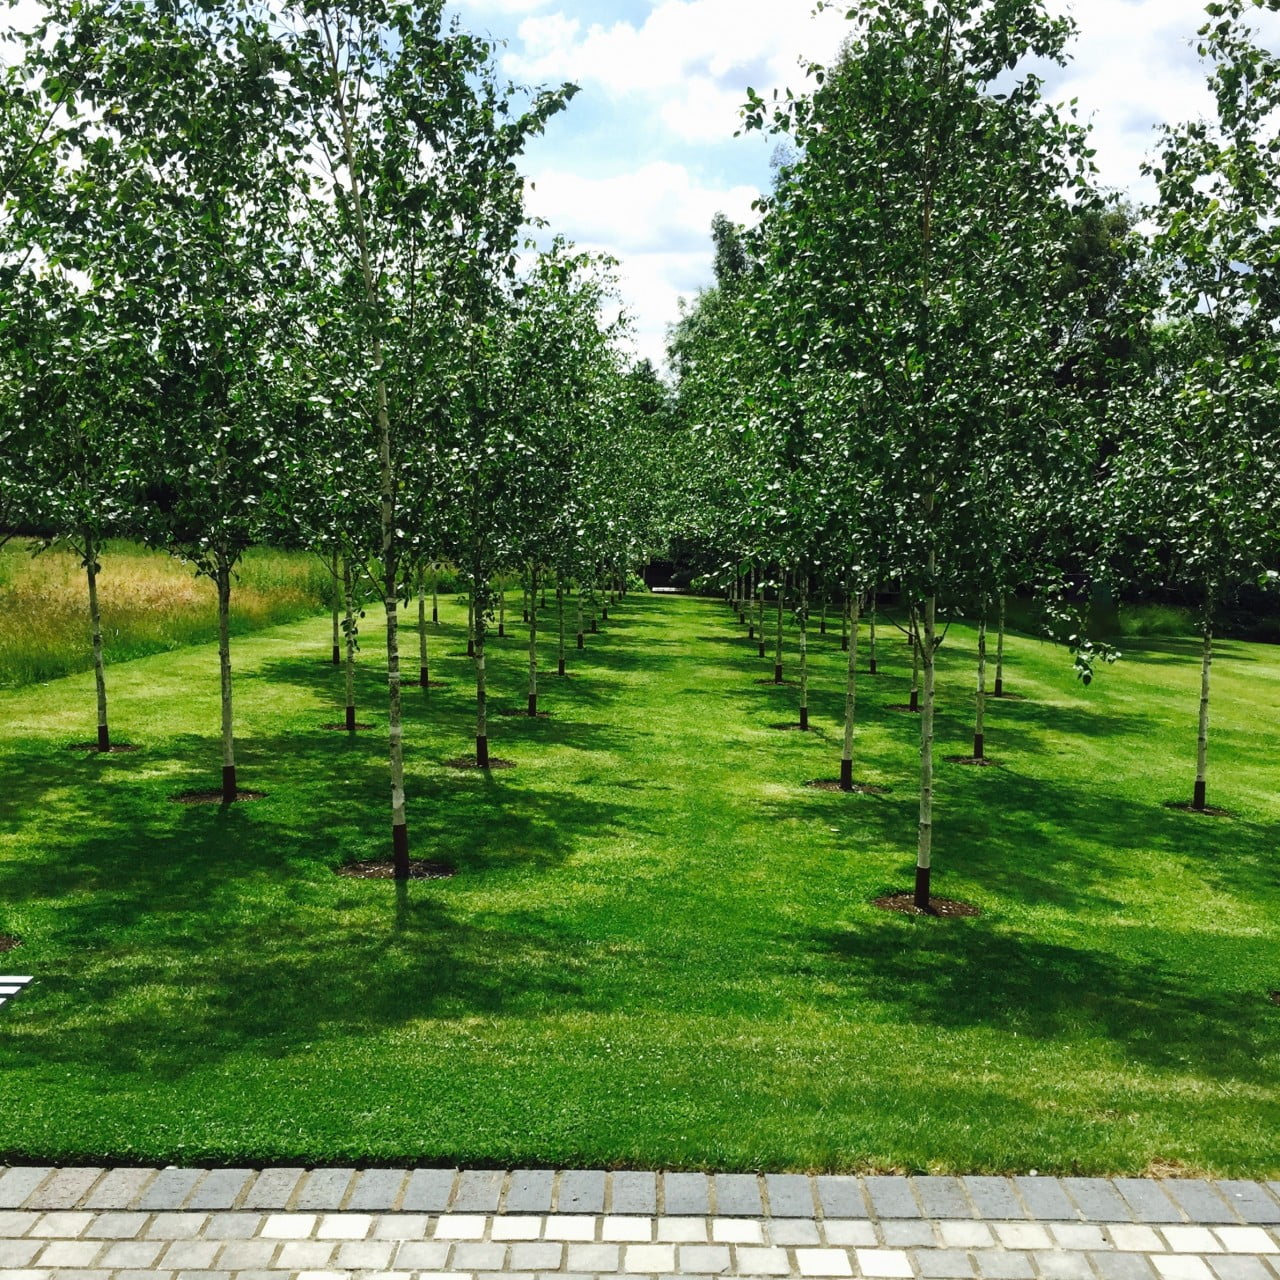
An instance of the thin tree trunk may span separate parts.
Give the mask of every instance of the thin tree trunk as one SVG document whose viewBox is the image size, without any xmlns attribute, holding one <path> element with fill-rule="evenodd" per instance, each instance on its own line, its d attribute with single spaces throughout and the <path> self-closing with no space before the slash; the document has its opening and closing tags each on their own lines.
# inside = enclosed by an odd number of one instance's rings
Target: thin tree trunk
<svg viewBox="0 0 1280 1280">
<path fill-rule="evenodd" d="M 489 749 L 487 729 L 487 689 L 483 609 L 473 607 L 474 629 L 474 653 L 475 657 L 477 718 L 476 723 L 476 753 L 477 763 L 480 768 L 489 768 Z M 473 601 L 479 590 L 478 574 L 472 588 Z"/>
<path fill-rule="evenodd" d="M 808 732 L 809 726 L 807 643 L 808 610 L 809 574 L 806 570 L 800 578 L 799 619 L 800 719 L 800 729 Z"/>
<path fill-rule="evenodd" d="M 1004 696 L 1003 680 L 1006 610 L 1006 597 L 1002 594 L 999 598 L 998 629 L 995 682 L 993 692 L 995 697 L 999 698 Z"/>
<path fill-rule="evenodd" d="M 477 620 L 475 606 L 475 585 L 473 581 L 471 592 L 469 592 L 468 611 L 468 635 L 467 656 L 474 658 L 476 654 L 476 644 Z"/>
<path fill-rule="evenodd" d="M 419 687 L 428 688 L 430 683 L 429 670 L 427 632 L 425 610 L 425 597 L 423 580 L 420 576 L 419 583 L 419 605 L 418 616 L 420 668 Z"/>
<path fill-rule="evenodd" d="M 97 588 L 97 575 L 100 569 L 96 559 L 96 547 L 92 535 L 86 530 L 84 543 L 91 629 L 91 633 L 97 704 L 97 751 L 109 753 L 111 744 L 108 723 L 108 709 L 104 666 L 101 624 Z"/>
<path fill-rule="evenodd" d="M 223 766 L 222 771 L 222 803 L 227 804 L 235 803 L 238 791 L 234 750 L 233 727 L 232 679 L 229 634 L 229 607 L 231 591 L 230 566 L 224 557 L 218 556 L 216 567 L 216 581 L 218 597 L 219 650 L 221 685 L 221 727 Z"/>
<path fill-rule="evenodd" d="M 1210 677 L 1212 658 L 1212 625 L 1210 613 L 1206 607 L 1203 625 L 1203 640 L 1201 678 L 1201 688 L 1197 750 L 1197 768 L 1193 798 L 1193 808 L 1202 812 L 1206 806 L 1207 776 L 1207 756 L 1210 690 Z"/>
<path fill-rule="evenodd" d="M 500 587 L 498 592 L 499 614 L 498 634 L 499 638 L 505 638 L 505 590 Z"/>
<path fill-rule="evenodd" d="M 576 607 L 577 627 L 576 639 L 578 650 L 584 649 L 585 644 L 581 587 L 575 584 L 574 593 Z"/>
<path fill-rule="evenodd" d="M 536 607 L 530 614 L 529 631 L 529 664 L 528 713 L 529 717 L 536 717 L 537 713 L 537 628 L 538 620 Z M 530 566 L 530 580 L 536 587 L 537 579 L 537 566 Z"/>
<path fill-rule="evenodd" d="M 528 624 L 530 617 L 530 595 L 528 579 L 522 575 L 522 607 L 523 623 Z"/>
<path fill-rule="evenodd" d="M 747 595 L 745 603 L 748 626 L 748 640 L 754 640 L 756 633 L 756 618 L 755 607 L 756 585 L 755 579 L 756 575 L 754 564 L 748 569 L 747 580 Z"/>
<path fill-rule="evenodd" d="M 919 829 L 914 903 L 919 910 L 928 910 L 930 902 L 933 817 L 933 753 L 934 737 L 936 630 L 936 596 L 931 594 L 925 601 L 923 615 L 924 632 L 918 643 L 924 679 L 924 691 L 921 726 Z M 930 551 L 930 579 L 932 584 L 936 568 L 936 553 Z"/>
<path fill-rule="evenodd" d="M 777 603 L 776 636 L 774 674 L 774 681 L 777 685 L 783 682 L 783 647 L 784 605 L 787 574 L 784 570 L 781 576 L 778 592 Z"/>
<path fill-rule="evenodd" d="M 432 621 L 433 625 L 438 625 L 439 621 L 438 612 L 438 572 L 433 564 L 431 575 L 432 613 Z"/>
<path fill-rule="evenodd" d="M 345 689 L 345 727 L 348 732 L 356 732 L 356 719 L 354 689 L 354 672 L 356 641 L 353 577 L 349 560 L 343 559 L 343 583 L 345 602 L 346 640 Z M 420 596 L 420 624 L 423 602 Z M 425 630 L 422 641 L 425 655 Z M 423 660 L 425 669 L 425 656 Z"/>
<path fill-rule="evenodd" d="M 557 572 L 556 593 L 559 626 L 558 631 L 558 676 L 566 676 L 566 624 L 563 583 L 559 572 Z"/>
<path fill-rule="evenodd" d="M 873 675 L 877 674 L 877 624 L 878 602 L 878 585 L 873 585 L 871 595 L 871 609 L 869 623 L 869 674 Z"/>
<path fill-rule="evenodd" d="M 341 602 L 339 589 L 341 584 L 339 565 L 339 552 L 336 548 L 332 553 L 331 570 L 334 587 L 334 599 L 332 611 L 332 665 L 340 665 L 341 661 L 340 618 Z"/>
<path fill-rule="evenodd" d="M 860 597 L 855 593 L 847 604 L 844 613 L 846 620 L 852 614 L 852 642 L 848 646 L 848 652 L 843 746 L 841 762 L 840 785 L 842 791 L 849 792 L 853 790 L 853 754 L 856 696 L 857 650 L 857 638 L 860 613 Z"/>
<path fill-rule="evenodd" d="M 598 609 L 597 588 L 594 581 L 590 588 L 590 630 L 591 634 L 598 634 Z"/>
<path fill-rule="evenodd" d="M 859 606 L 860 602 L 856 603 L 847 596 L 841 612 L 841 650 L 848 653 L 850 646 L 850 615 L 857 616 L 860 612 Z"/>
<path fill-rule="evenodd" d="M 913 661 L 910 691 L 909 709 L 913 714 L 920 711 L 920 680 L 921 650 L 919 634 L 919 614 L 914 605 L 909 609 L 910 627 L 910 637 L 913 650 Z"/>
<path fill-rule="evenodd" d="M 764 617 L 765 611 L 764 586 L 762 581 L 757 581 L 757 621 L 758 655 L 760 659 L 766 658 L 766 643 Z"/>
<path fill-rule="evenodd" d="M 985 709 L 986 695 L 987 639 L 987 601 L 985 595 L 981 599 L 978 633 L 978 653 L 975 724 L 973 755 L 974 759 L 983 759 L 985 747 Z"/>
</svg>

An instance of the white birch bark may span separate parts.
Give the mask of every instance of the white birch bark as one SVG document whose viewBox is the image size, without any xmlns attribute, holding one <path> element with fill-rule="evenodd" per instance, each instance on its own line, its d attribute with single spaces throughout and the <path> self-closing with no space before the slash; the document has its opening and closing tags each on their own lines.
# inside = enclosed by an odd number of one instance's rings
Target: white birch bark
<svg viewBox="0 0 1280 1280">
<path fill-rule="evenodd" d="M 215 569 L 218 598 L 218 620 L 221 699 L 221 726 L 223 777 L 222 790 L 223 804 L 235 803 L 237 791 L 233 729 L 232 675 L 229 634 L 229 605 L 231 592 L 230 567 L 225 558 L 219 555 Z"/>
<path fill-rule="evenodd" d="M 354 671 L 356 640 L 353 576 L 350 561 L 344 557 L 342 576 L 345 604 L 346 658 L 345 665 L 345 723 L 348 731 L 355 732 L 355 722 Z"/>
<path fill-rule="evenodd" d="M 856 702 L 856 685 L 857 643 L 860 612 L 860 593 L 854 593 L 842 612 L 846 622 L 852 617 L 851 639 L 849 644 L 846 677 L 846 692 L 840 785 L 843 791 L 851 791 L 853 786 L 853 755 Z"/>
<path fill-rule="evenodd" d="M 933 818 L 933 768 L 936 636 L 936 597 L 932 594 L 924 601 L 923 618 L 923 635 L 919 636 L 920 661 L 923 669 L 923 699 L 921 725 L 919 830 L 918 838 L 915 904 L 921 911 L 929 908 L 931 872 Z M 931 551 L 929 559 L 929 576 L 932 583 L 936 567 L 936 555 Z"/>
<path fill-rule="evenodd" d="M 101 623 L 97 587 L 98 564 L 96 558 L 97 548 L 91 535 L 86 532 L 84 547 L 91 629 L 91 636 L 97 703 L 97 749 L 101 752 L 110 752 L 110 742 Z"/>
<path fill-rule="evenodd" d="M 339 571 L 339 552 L 336 548 L 332 553 L 331 566 L 331 573 L 334 585 L 334 601 L 332 611 L 332 661 L 334 665 L 340 665 L 341 659 L 340 615 L 341 610 L 340 589 L 341 581 Z"/>
<path fill-rule="evenodd" d="M 994 695 L 998 698 L 1003 696 L 1004 654 L 1005 638 L 1006 610 L 1006 597 L 1002 594 L 999 599 L 998 633 L 997 640 L 996 667 L 994 689 Z"/>
<path fill-rule="evenodd" d="M 537 715 L 537 634 L 538 618 L 536 604 L 530 613 L 529 630 L 529 675 L 528 698 L 528 715 L 532 717 Z M 537 566 L 530 566 L 530 581 L 536 588 L 537 580 Z"/>
<path fill-rule="evenodd" d="M 563 581 L 557 571 L 556 593 L 558 617 L 558 674 L 563 677 L 566 673 L 566 624 Z"/>
<path fill-rule="evenodd" d="M 1212 625 L 1207 614 L 1203 626 L 1203 637 L 1201 675 L 1201 686 L 1197 748 L 1197 766 L 1193 804 L 1195 809 L 1205 809 L 1207 797 L 1207 757 L 1210 693 L 1210 678 L 1212 658 Z"/>
<path fill-rule="evenodd" d="M 425 577 L 420 574 L 419 581 L 418 604 L 419 658 L 419 685 L 424 688 L 429 687 L 429 660 L 427 635 L 426 612 Z"/>
<path fill-rule="evenodd" d="M 787 576 L 785 570 L 781 575 L 778 588 L 777 603 L 776 632 L 774 673 L 774 682 L 781 684 L 783 677 L 783 649 L 784 607 Z"/>
<path fill-rule="evenodd" d="M 978 660 L 977 667 L 975 725 L 973 755 L 975 759 L 984 759 L 985 745 L 985 717 L 987 650 L 987 606 L 985 596 L 981 604 L 978 633 Z"/>
<path fill-rule="evenodd" d="M 809 576 L 806 572 L 801 575 L 800 598 L 799 660 L 800 674 L 800 721 L 801 729 L 807 731 L 809 726 L 807 646 L 807 617 Z"/>
</svg>

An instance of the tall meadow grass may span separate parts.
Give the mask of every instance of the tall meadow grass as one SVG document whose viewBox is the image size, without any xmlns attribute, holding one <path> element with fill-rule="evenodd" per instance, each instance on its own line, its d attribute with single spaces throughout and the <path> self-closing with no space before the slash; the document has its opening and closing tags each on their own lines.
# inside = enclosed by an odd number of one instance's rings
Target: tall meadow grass
<svg viewBox="0 0 1280 1280">
<path fill-rule="evenodd" d="M 77 554 L 56 548 L 34 555 L 16 539 L 0 550 L 0 688 L 43 681 L 92 668 L 92 655 L 86 577 Z M 214 584 L 167 554 L 124 542 L 111 542 L 100 552 L 99 598 L 102 617 L 104 656 L 108 664 L 217 639 L 217 604 Z M 328 607 L 333 585 L 324 563 L 314 554 L 254 548 L 243 557 L 232 595 L 231 632 L 242 633 L 306 617 Z"/>
</svg>

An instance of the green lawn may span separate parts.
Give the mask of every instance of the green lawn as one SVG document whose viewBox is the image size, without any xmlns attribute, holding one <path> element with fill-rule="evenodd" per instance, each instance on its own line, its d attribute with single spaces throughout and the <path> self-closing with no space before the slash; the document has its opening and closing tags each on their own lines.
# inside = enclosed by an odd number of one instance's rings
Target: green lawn
<svg viewBox="0 0 1280 1280">
<path fill-rule="evenodd" d="M 935 891 L 982 906 L 980 919 L 913 919 L 876 910 L 869 899 L 910 886 L 914 857 L 916 720 L 880 708 L 904 700 L 909 649 L 882 632 L 880 676 L 862 678 L 858 777 L 893 787 L 887 796 L 824 794 L 801 784 L 838 773 L 841 660 L 838 637 L 815 638 L 814 734 L 769 729 L 794 717 L 795 690 L 756 684 L 769 671 L 722 604 L 633 596 L 570 663 L 577 679 L 544 681 L 547 721 L 493 720 L 493 750 L 519 768 L 483 776 L 442 767 L 471 748 L 470 673 L 452 600 L 432 641 L 440 691 L 407 690 L 410 834 L 415 855 L 456 861 L 457 878 L 407 887 L 335 877 L 339 862 L 385 854 L 389 841 L 383 733 L 348 740 L 318 727 L 341 713 L 324 617 L 236 640 L 242 784 L 270 795 L 230 810 L 176 806 L 170 794 L 218 782 L 215 650 L 195 647 L 112 667 L 114 735 L 144 750 L 102 759 L 64 749 L 93 735 L 92 676 L 0 693 L 0 930 L 26 939 L 0 966 L 37 981 L 0 1013 L 0 1157 L 50 1160 L 371 1161 L 795 1169 L 1140 1172 L 1156 1161 L 1227 1175 L 1280 1177 L 1280 1006 L 1280 911 L 1275 750 L 1280 651 L 1226 643 L 1217 662 L 1209 796 L 1234 817 L 1196 817 L 1162 805 L 1191 796 L 1198 672 L 1193 641 L 1137 641 L 1085 691 L 1061 650 L 1016 637 L 1006 684 L 1027 699 L 991 705 L 987 748 L 1006 768 L 939 767 Z M 939 754 L 968 750 L 973 633 L 955 626 L 942 655 Z M 490 646 L 495 705 L 523 705 L 524 641 L 516 636 Z M 378 634 L 368 633 L 360 678 L 360 717 L 385 727 Z"/>
</svg>

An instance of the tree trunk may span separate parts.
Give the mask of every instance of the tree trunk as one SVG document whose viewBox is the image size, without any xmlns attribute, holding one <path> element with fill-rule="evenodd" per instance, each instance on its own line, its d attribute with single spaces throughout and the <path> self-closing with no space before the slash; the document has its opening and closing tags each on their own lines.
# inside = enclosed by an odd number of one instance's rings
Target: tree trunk
<svg viewBox="0 0 1280 1280">
<path fill-rule="evenodd" d="M 840 779 L 840 789 L 849 793 L 853 788 L 853 754 L 856 694 L 857 639 L 860 611 L 860 595 L 854 594 L 846 606 L 845 617 L 852 615 L 852 640 L 848 647 L 848 651 L 844 732 Z"/>
<path fill-rule="evenodd" d="M 762 581 L 757 581 L 757 621 L 758 655 L 760 659 L 766 658 L 766 644 L 764 618 L 765 610 L 764 586 Z"/>
<path fill-rule="evenodd" d="M 974 759 L 983 759 L 985 746 L 985 716 L 987 649 L 987 601 L 985 595 L 981 599 L 978 633 L 978 655 L 976 695 L 975 727 L 973 753 Z"/>
<path fill-rule="evenodd" d="M 856 618 L 860 612 L 859 605 L 861 601 L 855 602 L 847 597 L 841 612 L 841 650 L 847 653 L 850 649 L 850 620 L 851 616 Z"/>
<path fill-rule="evenodd" d="M 1210 689 L 1210 676 L 1212 657 L 1212 626 L 1211 615 L 1206 607 L 1203 623 L 1203 637 L 1199 723 L 1197 750 L 1197 767 L 1193 798 L 1193 808 L 1202 812 L 1206 806 L 1207 774 L 1207 755 Z"/>
<path fill-rule="evenodd" d="M 529 632 L 529 664 L 528 713 L 529 717 L 537 717 L 537 611 L 535 607 L 530 613 Z M 537 581 L 537 566 L 530 566 L 530 579 L 536 589 Z"/>
<path fill-rule="evenodd" d="M 499 613 L 498 634 L 499 638 L 505 638 L 505 590 L 500 587 L 498 593 Z"/>
<path fill-rule="evenodd" d="M 914 901 L 917 909 L 928 910 L 930 901 L 933 816 L 933 751 L 934 735 L 936 632 L 936 596 L 931 594 L 924 602 L 923 621 L 924 631 L 917 644 L 924 675 L 924 691 L 921 726 L 919 830 Z M 936 567 L 935 553 L 930 552 L 930 580 L 932 584 Z"/>
<path fill-rule="evenodd" d="M 869 674 L 873 675 L 877 674 L 877 623 L 878 601 L 878 585 L 873 585 L 871 593 L 871 609 L 869 623 Z"/>
<path fill-rule="evenodd" d="M 438 625 L 439 621 L 438 612 L 438 573 L 433 565 L 431 576 L 432 614 L 432 621 L 433 625 Z"/>
<path fill-rule="evenodd" d="M 808 731 L 809 727 L 807 648 L 807 640 L 809 575 L 807 571 L 801 575 L 800 584 L 799 613 L 800 726 L 802 731 Z"/>
<path fill-rule="evenodd" d="M 468 633 L 467 656 L 472 658 L 476 657 L 476 643 L 477 621 L 475 606 L 475 586 L 473 582 L 468 601 Z"/>
<path fill-rule="evenodd" d="M 993 693 L 996 698 L 1004 697 L 1003 681 L 1006 603 L 1006 597 L 1002 594 L 999 599 L 996 668 L 994 687 Z"/>
<path fill-rule="evenodd" d="M 745 602 L 748 627 L 748 640 L 754 640 L 756 635 L 756 622 L 755 603 L 756 591 L 755 570 L 753 565 L 748 571 L 747 578 L 747 596 Z"/>
<path fill-rule="evenodd" d="M 332 553 L 331 570 L 334 587 L 334 601 L 332 611 L 332 665 L 341 665 L 340 619 L 341 602 L 340 595 L 340 588 L 341 582 L 339 566 L 339 552 L 336 548 Z"/>
<path fill-rule="evenodd" d="M 559 572 L 557 572 L 556 593 L 558 616 L 558 676 L 566 676 L 566 624 L 563 583 Z"/>
<path fill-rule="evenodd" d="M 824 589 L 822 601 L 820 620 L 820 635 L 826 636 L 827 632 L 828 598 Z"/>
<path fill-rule="evenodd" d="M 233 729 L 232 678 L 230 655 L 229 628 L 229 607 L 231 592 L 231 565 L 221 554 L 216 562 L 216 580 L 218 599 L 219 650 L 221 685 L 221 727 L 223 764 L 222 773 L 222 802 L 229 805 L 236 801 L 238 791 L 234 750 Z"/>
<path fill-rule="evenodd" d="M 477 763 L 480 768 L 489 768 L 489 756 L 487 726 L 487 697 L 486 666 L 484 642 L 484 622 L 481 610 L 476 609 L 474 616 L 475 639 L 476 698 L 477 708 L 476 731 L 476 753 Z"/>
<path fill-rule="evenodd" d="M 913 713 L 918 713 L 920 709 L 920 665 L 921 651 L 919 635 L 919 616 L 918 611 L 913 605 L 909 612 L 910 638 L 913 650 L 913 661 L 910 691 L 909 710 Z"/>
<path fill-rule="evenodd" d="M 355 660 L 356 636 L 353 577 L 349 560 L 344 559 L 343 568 L 343 583 L 345 602 L 346 631 L 345 698 L 345 726 L 348 732 L 355 732 L 354 664 Z M 425 647 L 425 632 L 422 643 Z M 420 597 L 420 611 L 423 604 Z M 425 671 L 425 655 L 423 662 Z"/>
<path fill-rule="evenodd" d="M 781 576 L 777 599 L 776 635 L 774 675 L 775 684 L 781 684 L 783 680 L 783 646 L 784 606 L 786 583 L 786 575 L 785 570 Z"/>
<path fill-rule="evenodd" d="M 419 584 L 419 602 L 418 619 L 420 669 L 419 686 L 427 689 L 430 685 L 427 633 L 425 611 L 425 598 L 423 581 L 420 577 Z"/>
<path fill-rule="evenodd" d="M 580 651 L 585 645 L 581 587 L 575 585 L 574 593 L 576 608 L 577 630 L 576 637 L 577 647 Z"/>
<path fill-rule="evenodd" d="M 97 577 L 99 566 L 96 560 L 96 548 L 92 535 L 86 529 L 84 546 L 91 628 L 91 637 L 97 701 L 97 751 L 109 753 L 111 744 L 108 723 L 108 711 L 99 605 L 97 591 Z"/>
</svg>

